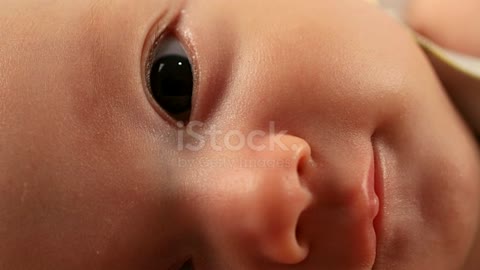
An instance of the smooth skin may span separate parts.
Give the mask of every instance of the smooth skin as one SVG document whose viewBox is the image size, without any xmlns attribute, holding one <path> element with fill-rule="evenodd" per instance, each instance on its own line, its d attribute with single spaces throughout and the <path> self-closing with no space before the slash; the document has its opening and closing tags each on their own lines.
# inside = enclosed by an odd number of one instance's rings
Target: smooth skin
<svg viewBox="0 0 480 270">
<path fill-rule="evenodd" d="M 480 20 L 477 18 L 480 11 L 480 1 L 472 0 L 451 1 L 445 0 L 409 0 L 407 7 L 407 23 L 416 31 L 429 38 L 445 48 L 467 55 L 476 57 L 480 57 Z M 442 81 L 453 96 L 459 96 L 458 93 L 472 93 L 475 97 L 478 90 L 477 83 L 468 78 L 459 76 L 445 68 L 440 68 L 439 73 L 443 73 Z M 480 234 L 477 233 L 475 244 L 464 267 L 465 270 L 477 270 L 480 266 Z M 457 100 L 464 104 L 475 104 L 476 100 L 471 94 L 463 97 L 465 101 Z M 479 106 L 470 106 L 468 110 L 473 111 L 477 111 Z M 469 119 L 471 123 L 478 123 L 477 119 Z M 439 64 L 437 60 L 432 63 L 434 65 Z M 474 113 L 471 115 L 478 115 Z"/>
<path fill-rule="evenodd" d="M 377 9 L 359 0 L 307 0 L 298 5 L 286 0 L 207 0 L 29 1 L 3 1 L 0 13 L 0 60 L 0 269 L 147 269 L 176 270 L 191 257 L 197 269 L 393 270 L 460 270 L 469 254 L 478 228 L 480 165 L 477 146 L 470 131 L 452 105 L 427 60 L 408 31 Z M 289 148 L 255 151 L 246 147 L 235 151 L 206 147 L 198 151 L 178 151 L 179 127 L 147 96 L 145 66 L 155 35 L 165 30 L 174 33 L 185 44 L 195 70 L 194 106 L 191 119 L 205 124 L 202 130 L 238 131 L 246 135 L 254 130 L 268 132 L 272 121 L 277 130 L 288 130 L 288 135 L 272 134 L 256 140 L 256 146 L 277 138 Z M 278 161 L 275 166 L 207 166 L 200 161 L 221 159 L 233 160 Z M 367 184 L 372 163 L 375 167 L 375 195 Z M 379 197 L 379 212 L 375 212 L 375 196 Z"/>
</svg>

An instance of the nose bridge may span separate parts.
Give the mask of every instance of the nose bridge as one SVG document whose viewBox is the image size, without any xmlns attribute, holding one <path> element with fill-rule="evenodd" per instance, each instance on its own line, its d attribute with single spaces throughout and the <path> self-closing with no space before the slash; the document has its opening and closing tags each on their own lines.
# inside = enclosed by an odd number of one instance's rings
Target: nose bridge
<svg viewBox="0 0 480 270">
<path fill-rule="evenodd" d="M 237 171 L 249 187 L 247 192 L 242 195 L 235 204 L 239 208 L 233 215 L 236 222 L 229 223 L 231 235 L 236 241 L 239 253 L 248 250 L 254 257 L 259 256 L 273 263 L 288 264 L 294 264 L 303 261 L 308 253 L 308 244 L 298 237 L 298 221 L 301 214 L 310 204 L 312 197 L 309 191 L 303 183 L 305 173 L 312 166 L 310 146 L 304 139 L 289 135 L 276 135 L 267 136 L 257 143 L 256 146 L 265 146 L 262 150 L 256 149 L 247 149 L 238 153 L 240 159 L 255 161 Z"/>
</svg>

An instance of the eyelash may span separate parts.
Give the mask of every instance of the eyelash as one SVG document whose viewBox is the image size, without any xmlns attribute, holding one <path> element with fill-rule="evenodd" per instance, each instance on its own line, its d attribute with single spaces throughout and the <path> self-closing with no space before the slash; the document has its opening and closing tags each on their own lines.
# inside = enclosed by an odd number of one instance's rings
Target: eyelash
<svg viewBox="0 0 480 270">
<path fill-rule="evenodd" d="M 151 89 L 150 77 L 151 73 L 151 69 L 154 63 L 155 53 L 156 48 L 157 50 L 158 44 L 162 39 L 164 36 L 171 32 L 168 28 L 161 31 L 156 31 L 156 32 L 153 38 L 149 40 L 147 45 L 148 51 L 148 53 L 145 66 L 145 75 L 144 73 L 147 89 Z"/>
</svg>

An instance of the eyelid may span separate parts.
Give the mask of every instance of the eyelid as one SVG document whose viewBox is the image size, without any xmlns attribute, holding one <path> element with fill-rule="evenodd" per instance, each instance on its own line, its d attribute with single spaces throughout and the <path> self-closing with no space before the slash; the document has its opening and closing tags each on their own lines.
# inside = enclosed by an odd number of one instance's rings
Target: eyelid
<svg viewBox="0 0 480 270">
<path fill-rule="evenodd" d="M 158 59 L 160 55 L 165 55 L 172 54 L 182 56 L 188 58 L 188 53 L 186 53 L 186 49 L 182 45 L 180 40 L 174 35 L 170 34 L 166 34 L 164 38 L 161 38 L 161 41 L 155 49 L 154 47 L 153 57 L 154 59 Z"/>
<path fill-rule="evenodd" d="M 155 32 L 155 35 L 153 39 L 147 39 L 147 57 L 144 66 L 145 69 L 143 73 L 147 88 L 150 89 L 150 82 L 149 78 L 150 76 L 150 72 L 156 56 L 159 51 L 158 48 L 160 42 L 164 40 L 165 37 L 170 36 L 176 36 L 174 29 L 179 18 L 177 18 L 165 27 L 162 28 Z"/>
<path fill-rule="evenodd" d="M 196 104 L 196 94 L 198 71 L 195 61 L 194 53 L 190 40 L 186 37 L 181 29 L 179 29 L 184 11 L 183 7 L 186 2 L 185 0 L 179 0 L 180 4 L 176 5 L 175 9 L 168 11 L 151 28 L 148 34 L 144 45 L 141 62 L 142 64 L 142 77 L 144 90 L 148 99 L 153 99 L 150 92 L 151 87 L 150 80 L 151 69 L 153 65 L 158 52 L 157 47 L 166 37 L 171 36 L 176 38 L 182 45 L 183 51 L 188 55 L 186 55 L 192 67 L 193 77 L 193 84 L 194 86 L 192 100 L 192 115 Z M 175 128 L 178 128 L 178 122 L 156 105 L 154 108 L 166 121 L 170 125 Z M 150 100 L 149 104 L 154 104 L 150 101 Z"/>
<path fill-rule="evenodd" d="M 149 87 L 149 81 L 148 79 L 150 70 L 149 69 L 152 65 L 153 57 L 152 53 L 154 52 L 156 46 L 159 41 L 163 37 L 165 33 L 170 32 L 177 27 L 178 22 L 181 15 L 185 6 L 186 0 L 177 0 L 173 1 L 167 1 L 168 8 L 167 6 L 164 10 L 156 16 L 157 18 L 150 26 L 148 31 L 145 37 L 145 41 L 142 48 L 141 59 L 141 73 L 144 87 Z"/>
</svg>

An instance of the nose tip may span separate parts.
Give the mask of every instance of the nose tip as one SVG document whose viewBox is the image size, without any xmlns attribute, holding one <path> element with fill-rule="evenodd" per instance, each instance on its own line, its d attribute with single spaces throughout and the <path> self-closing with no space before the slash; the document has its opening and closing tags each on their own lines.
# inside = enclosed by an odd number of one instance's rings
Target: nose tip
<svg viewBox="0 0 480 270">
<path fill-rule="evenodd" d="M 272 262 L 283 264 L 296 264 L 302 262 L 308 255 L 308 244 L 299 234 L 299 219 L 301 214 L 309 205 L 312 199 L 310 192 L 303 183 L 306 172 L 313 166 L 310 147 L 306 141 L 298 137 L 287 135 L 275 138 L 270 138 L 282 143 L 281 146 L 266 150 L 260 153 L 262 159 L 270 161 L 278 161 L 277 167 L 257 169 L 252 177 L 255 179 L 256 188 L 249 199 L 251 201 L 249 218 L 245 220 L 244 228 L 250 239 L 256 242 L 260 254 Z"/>
</svg>

